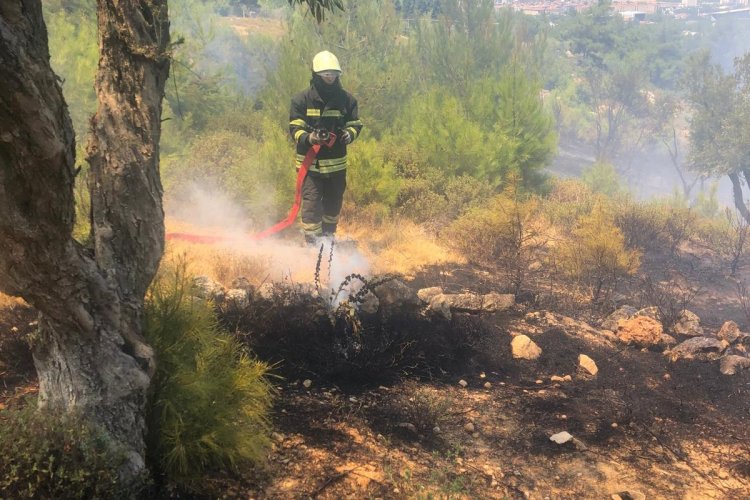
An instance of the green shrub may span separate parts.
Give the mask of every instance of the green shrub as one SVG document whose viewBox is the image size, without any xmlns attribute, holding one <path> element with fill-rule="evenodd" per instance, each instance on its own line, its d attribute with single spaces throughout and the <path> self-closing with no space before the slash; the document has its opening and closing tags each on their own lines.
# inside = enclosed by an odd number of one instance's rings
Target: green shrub
<svg viewBox="0 0 750 500">
<path fill-rule="evenodd" d="M 444 192 L 447 203 L 446 211 L 449 219 L 454 219 L 471 209 L 486 204 L 493 194 L 494 190 L 489 184 L 467 175 L 463 175 L 446 180 Z"/>
<path fill-rule="evenodd" d="M 347 199 L 351 200 L 357 207 L 372 204 L 379 204 L 391 207 L 395 206 L 400 186 L 401 179 L 397 178 L 395 165 L 384 159 L 384 155 L 379 143 L 373 140 L 360 139 L 349 149 L 348 156 L 347 189 L 346 193 Z"/>
<path fill-rule="evenodd" d="M 589 187 L 592 192 L 601 194 L 609 197 L 613 197 L 624 192 L 624 188 L 622 182 L 613 164 L 606 162 L 600 161 L 593 164 L 582 172 L 582 182 Z"/>
<path fill-rule="evenodd" d="M 696 216 L 688 207 L 662 200 L 645 202 L 623 199 L 617 204 L 614 216 L 615 222 L 622 232 L 627 246 L 639 248 L 645 251 L 667 250 L 671 253 L 675 251 L 680 244 L 690 238 L 695 233 L 695 226 Z"/>
<path fill-rule="evenodd" d="M 545 199 L 543 206 L 544 213 L 551 223 L 560 226 L 565 230 L 571 229 L 582 216 L 591 212 L 595 202 L 598 198 L 586 184 L 577 179 L 558 179 L 553 182 L 551 191 Z"/>
<path fill-rule="evenodd" d="M 125 454 L 115 452 L 105 433 L 74 415 L 37 411 L 32 404 L 20 410 L 14 409 L 0 411 L 0 498 L 70 499 L 109 498 L 127 498 L 136 493 L 137 485 L 124 485 L 118 477 L 118 468 L 124 464 Z"/>
<path fill-rule="evenodd" d="M 268 443 L 269 424 L 268 413 L 272 400 L 272 388 L 267 380 L 268 366 L 250 357 L 237 340 L 219 328 L 212 304 L 194 297 L 190 278 L 186 275 L 185 265 L 181 264 L 157 277 L 148 297 L 146 313 L 146 338 L 156 351 L 158 361 L 157 372 L 152 383 L 152 399 L 148 424 L 149 459 L 156 470 L 170 480 L 190 489 L 200 489 L 200 481 L 206 471 L 224 468 L 235 469 L 242 463 L 261 463 Z"/>
<path fill-rule="evenodd" d="M 536 198 L 523 199 L 513 188 L 509 188 L 501 195 L 496 196 L 485 206 L 473 209 L 457 219 L 446 231 L 445 235 L 451 245 L 465 255 L 471 261 L 497 269 L 502 272 L 516 293 L 520 290 L 530 263 L 535 257 L 536 251 L 545 244 L 541 236 L 541 225 L 539 221 L 539 204 Z"/>
<path fill-rule="evenodd" d="M 582 217 L 565 243 L 557 248 L 558 265 L 563 272 L 570 277 L 578 280 L 590 288 L 592 297 L 595 302 L 612 289 L 621 278 L 634 274 L 640 266 L 640 252 L 626 248 L 624 235 L 616 225 L 610 212 L 602 203 L 597 202 L 590 214 Z"/>
<path fill-rule="evenodd" d="M 422 178 L 411 178 L 402 180 L 402 187 L 398 197 L 397 206 L 397 213 L 417 223 L 430 223 L 435 227 L 441 226 L 447 219 L 448 202 L 443 194 L 437 192 L 432 184 L 428 179 Z"/>
<path fill-rule="evenodd" d="M 715 252 L 728 267 L 732 276 L 736 274 L 741 264 L 745 259 L 747 254 L 748 240 L 750 236 L 750 226 L 736 210 L 726 208 L 723 217 L 705 218 L 701 219 L 697 225 L 696 232 L 698 239 Z"/>
</svg>

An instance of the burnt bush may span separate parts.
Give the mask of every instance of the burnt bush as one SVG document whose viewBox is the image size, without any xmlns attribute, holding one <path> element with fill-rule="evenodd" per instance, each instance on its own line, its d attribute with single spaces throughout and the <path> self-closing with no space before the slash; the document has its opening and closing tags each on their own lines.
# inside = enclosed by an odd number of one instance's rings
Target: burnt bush
<svg viewBox="0 0 750 500">
<path fill-rule="evenodd" d="M 230 304 L 220 307 L 220 317 L 223 325 L 231 330 L 262 359 L 275 364 L 279 373 L 290 378 L 306 374 L 354 383 L 383 383 L 394 380 L 407 372 L 431 377 L 450 372 L 460 366 L 475 352 L 472 329 L 467 329 L 461 316 L 457 315 L 450 321 L 437 317 L 425 316 L 416 300 L 385 304 L 382 300 L 379 307 L 373 307 L 373 291 L 360 292 L 360 298 L 355 301 L 356 292 L 346 300 L 338 301 L 310 286 L 275 283 L 250 296 L 249 306 L 239 307 Z"/>
</svg>

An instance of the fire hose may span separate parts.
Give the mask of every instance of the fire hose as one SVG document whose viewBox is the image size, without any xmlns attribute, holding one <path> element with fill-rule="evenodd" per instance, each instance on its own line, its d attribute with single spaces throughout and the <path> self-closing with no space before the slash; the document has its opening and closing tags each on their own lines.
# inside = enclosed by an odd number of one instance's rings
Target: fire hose
<svg viewBox="0 0 750 500">
<path fill-rule="evenodd" d="M 326 131 L 317 131 L 318 135 L 324 142 L 312 145 L 306 154 L 298 171 L 296 180 L 295 197 L 294 202 L 287 216 L 282 220 L 271 227 L 257 233 L 244 235 L 243 239 L 255 241 L 263 239 L 273 234 L 277 233 L 291 225 L 295 220 L 299 212 L 302 198 L 302 187 L 309 169 L 316 157 L 322 146 L 331 147 L 334 143 L 336 139 L 336 134 Z M 165 235 L 165 240 L 181 240 L 196 243 L 209 244 L 236 239 L 228 236 L 213 236 L 188 233 L 170 232 Z"/>
</svg>

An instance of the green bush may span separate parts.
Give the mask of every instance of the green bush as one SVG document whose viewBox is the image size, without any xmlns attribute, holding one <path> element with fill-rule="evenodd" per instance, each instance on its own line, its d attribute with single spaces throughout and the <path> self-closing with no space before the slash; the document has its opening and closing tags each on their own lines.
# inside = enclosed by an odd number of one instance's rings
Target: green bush
<svg viewBox="0 0 750 500">
<path fill-rule="evenodd" d="M 593 164 L 582 172 L 582 180 L 594 193 L 598 193 L 609 197 L 613 197 L 626 191 L 613 164 L 606 162 L 600 161 Z"/>
<path fill-rule="evenodd" d="M 192 281 L 186 274 L 185 265 L 181 264 L 157 277 L 148 297 L 146 313 L 146 339 L 154 347 L 159 361 L 152 385 L 148 441 L 149 459 L 153 468 L 171 481 L 189 489 L 199 490 L 202 477 L 207 471 L 226 468 L 235 470 L 241 464 L 262 462 L 269 439 L 268 411 L 272 402 L 273 390 L 267 379 L 268 366 L 250 357 L 237 340 L 219 328 L 212 304 L 193 296 Z"/>
<path fill-rule="evenodd" d="M 390 207 L 394 207 L 399 192 L 401 179 L 397 178 L 395 165 L 385 160 L 382 148 L 376 141 L 368 139 L 360 139 L 348 150 L 347 199 L 352 201 L 357 206 L 380 204 Z"/>
<path fill-rule="evenodd" d="M 497 269 L 503 273 L 515 292 L 519 291 L 524 281 L 529 265 L 540 248 L 544 245 L 539 220 L 539 201 L 535 198 L 523 199 L 513 188 L 508 188 L 504 193 L 493 198 L 487 205 L 470 210 L 447 228 L 445 235 L 452 246 L 474 262 Z"/>
<path fill-rule="evenodd" d="M 582 217 L 566 242 L 557 248 L 558 264 L 563 273 L 579 281 L 590 288 L 593 300 L 596 301 L 612 289 L 620 279 L 634 274 L 640 266 L 640 253 L 636 250 L 631 250 L 626 247 L 624 235 L 616 225 L 610 212 L 602 203 L 597 202 L 591 213 Z"/>
<path fill-rule="evenodd" d="M 686 241 L 695 233 L 696 215 L 686 206 L 662 200 L 646 202 L 639 202 L 634 200 L 624 199 L 617 204 L 614 215 L 615 222 L 622 232 L 627 246 L 639 248 L 645 251 L 656 251 L 663 250 L 674 252 L 682 242 Z"/>
<path fill-rule="evenodd" d="M 545 199 L 543 206 L 544 213 L 551 223 L 560 226 L 566 231 L 572 229 L 578 220 L 586 214 L 590 213 L 598 198 L 585 183 L 575 179 L 556 179 L 553 184 L 551 191 Z"/>
<path fill-rule="evenodd" d="M 124 485 L 118 477 L 118 468 L 124 464 L 125 454 L 114 452 L 112 446 L 105 433 L 74 415 L 37 411 L 32 404 L 24 408 L 0 411 L 0 498 L 70 499 L 109 498 L 128 498 L 136 493 L 137 485 Z"/>
</svg>

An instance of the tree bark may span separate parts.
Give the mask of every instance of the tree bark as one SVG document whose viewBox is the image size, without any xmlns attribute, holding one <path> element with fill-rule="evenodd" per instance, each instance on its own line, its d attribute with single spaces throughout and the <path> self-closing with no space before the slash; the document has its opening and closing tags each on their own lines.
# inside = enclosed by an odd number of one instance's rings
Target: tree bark
<svg viewBox="0 0 750 500">
<path fill-rule="evenodd" d="M 738 173 L 734 172 L 727 175 L 732 182 L 733 190 L 733 197 L 735 206 L 738 211 L 745 220 L 750 224 L 750 211 L 744 200 L 741 181 Z"/>
<path fill-rule="evenodd" d="M 71 237 L 74 220 L 74 133 L 60 85 L 50 66 L 47 37 L 40 0 L 3 0 L 0 4 L 0 291 L 23 297 L 43 315 L 32 349 L 40 383 L 39 407 L 63 411 L 75 410 L 109 431 L 115 444 L 124 448 L 129 459 L 122 473 L 127 480 L 144 472 L 146 394 L 154 366 L 153 352 L 142 340 L 143 299 L 163 252 L 162 190 L 158 170 L 158 147 L 163 89 L 169 66 L 167 48 L 169 39 L 166 0 L 98 0 L 100 60 L 96 86 L 99 102 L 87 151 L 92 169 L 90 188 L 92 194 L 94 251 L 84 248 Z"/>
</svg>

